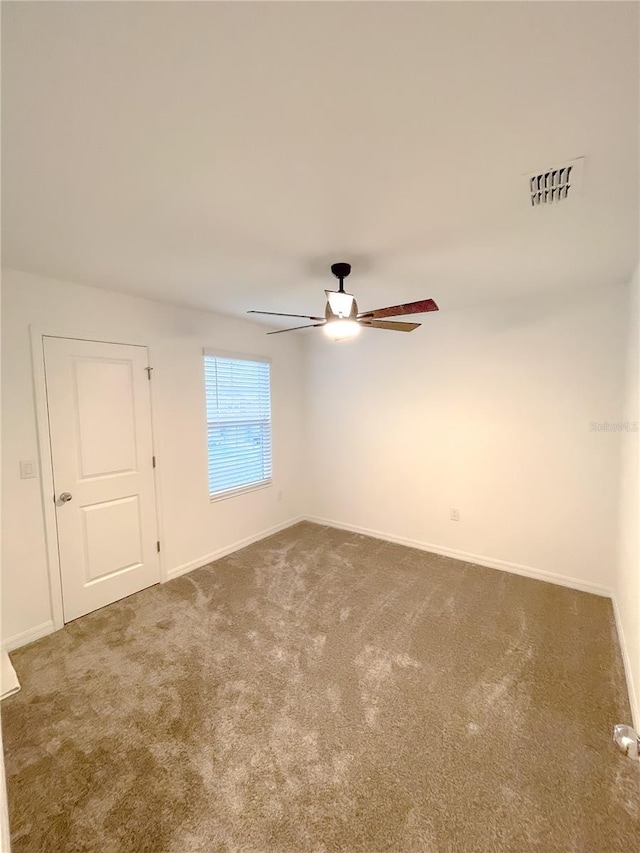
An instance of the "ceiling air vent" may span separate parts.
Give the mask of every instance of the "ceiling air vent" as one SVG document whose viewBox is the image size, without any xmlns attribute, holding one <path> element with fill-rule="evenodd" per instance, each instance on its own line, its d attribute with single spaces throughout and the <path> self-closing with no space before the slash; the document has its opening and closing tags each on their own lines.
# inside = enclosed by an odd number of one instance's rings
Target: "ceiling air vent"
<svg viewBox="0 0 640 853">
<path fill-rule="evenodd" d="M 556 203 L 577 195 L 581 189 L 584 157 L 582 157 L 565 163 L 527 176 L 531 207 Z"/>
</svg>

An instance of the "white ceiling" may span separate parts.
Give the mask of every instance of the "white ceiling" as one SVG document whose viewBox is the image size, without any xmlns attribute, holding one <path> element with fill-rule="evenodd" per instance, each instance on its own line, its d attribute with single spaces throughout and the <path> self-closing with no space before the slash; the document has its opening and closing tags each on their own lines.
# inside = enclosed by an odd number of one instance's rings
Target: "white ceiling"
<svg viewBox="0 0 640 853">
<path fill-rule="evenodd" d="M 3 265 L 120 291 L 235 314 L 254 308 L 304 313 L 321 313 L 332 260 L 351 260 L 355 270 L 349 282 L 363 309 L 433 296 L 442 308 L 629 279 L 638 257 L 638 4 L 609 2 L 527 3 L 2 3 Z M 523 174 L 581 156 L 586 156 L 582 196 L 554 207 L 531 209 Z"/>
</svg>

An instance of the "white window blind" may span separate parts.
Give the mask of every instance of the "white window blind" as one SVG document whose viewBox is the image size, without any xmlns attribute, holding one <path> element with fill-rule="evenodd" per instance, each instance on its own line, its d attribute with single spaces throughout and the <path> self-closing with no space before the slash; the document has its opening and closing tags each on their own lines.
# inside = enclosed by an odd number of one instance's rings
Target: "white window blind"
<svg viewBox="0 0 640 853">
<path fill-rule="evenodd" d="M 211 498 L 222 497 L 251 488 L 269 484 L 272 474 L 270 388 L 270 362 L 204 354 L 207 424 L 209 489 Z"/>
</svg>

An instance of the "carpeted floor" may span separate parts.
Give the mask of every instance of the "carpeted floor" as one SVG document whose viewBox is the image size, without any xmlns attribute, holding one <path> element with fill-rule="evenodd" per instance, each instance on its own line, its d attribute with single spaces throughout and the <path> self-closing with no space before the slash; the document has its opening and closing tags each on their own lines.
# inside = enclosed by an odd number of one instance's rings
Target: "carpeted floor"
<svg viewBox="0 0 640 853">
<path fill-rule="evenodd" d="M 24 688 L 2 706 L 14 853 L 130 853 L 306 853 L 403 851 L 443 853 L 626 852 L 640 850 L 640 772 L 610 742 L 613 724 L 631 719 L 609 600 L 328 528 L 303 523 L 163 586 L 157 586 L 80 619 L 62 630 L 11 655 Z"/>
</svg>

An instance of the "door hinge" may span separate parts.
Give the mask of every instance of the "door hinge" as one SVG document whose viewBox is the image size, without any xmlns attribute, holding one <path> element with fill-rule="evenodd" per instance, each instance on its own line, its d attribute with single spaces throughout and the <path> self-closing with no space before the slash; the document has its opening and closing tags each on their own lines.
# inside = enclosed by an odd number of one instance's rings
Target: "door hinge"
<svg viewBox="0 0 640 853">
<path fill-rule="evenodd" d="M 153 456 L 152 457 L 152 466 L 155 470 L 156 466 L 156 459 L 155 455 Z"/>
<path fill-rule="evenodd" d="M 160 541 L 157 541 L 157 552 L 160 552 L 161 548 L 160 547 Z"/>
<path fill-rule="evenodd" d="M 152 372 L 154 368 L 150 366 L 148 366 L 144 368 L 147 372 L 148 376 L 148 379 L 151 380 L 151 372 Z"/>
</svg>

